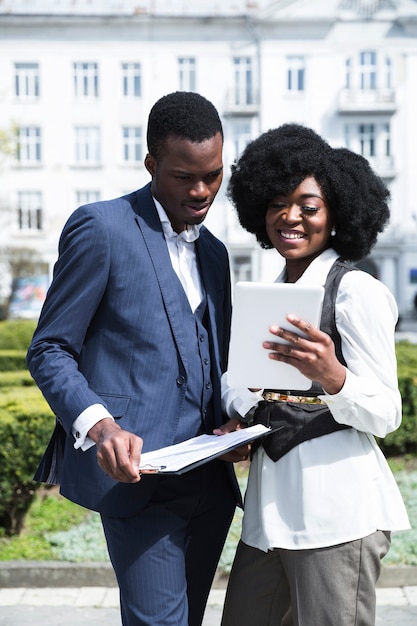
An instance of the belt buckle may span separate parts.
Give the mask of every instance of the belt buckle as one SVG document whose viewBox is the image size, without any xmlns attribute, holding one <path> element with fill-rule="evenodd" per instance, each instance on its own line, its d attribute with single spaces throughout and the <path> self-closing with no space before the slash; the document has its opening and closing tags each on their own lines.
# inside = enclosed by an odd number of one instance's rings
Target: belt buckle
<svg viewBox="0 0 417 626">
<path fill-rule="evenodd" d="M 294 402 L 308 404 L 325 404 L 320 398 L 316 397 L 302 396 L 298 396 L 276 392 L 268 391 L 263 393 L 263 397 L 266 402 Z"/>
</svg>

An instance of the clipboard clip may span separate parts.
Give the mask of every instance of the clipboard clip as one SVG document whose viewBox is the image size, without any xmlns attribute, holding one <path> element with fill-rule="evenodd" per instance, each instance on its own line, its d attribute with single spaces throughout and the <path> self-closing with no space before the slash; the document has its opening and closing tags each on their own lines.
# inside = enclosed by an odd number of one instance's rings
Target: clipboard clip
<svg viewBox="0 0 417 626">
<path fill-rule="evenodd" d="M 166 465 L 153 465 L 148 463 L 146 464 L 138 466 L 138 470 L 139 474 L 150 474 L 159 473 L 166 469 Z"/>
</svg>

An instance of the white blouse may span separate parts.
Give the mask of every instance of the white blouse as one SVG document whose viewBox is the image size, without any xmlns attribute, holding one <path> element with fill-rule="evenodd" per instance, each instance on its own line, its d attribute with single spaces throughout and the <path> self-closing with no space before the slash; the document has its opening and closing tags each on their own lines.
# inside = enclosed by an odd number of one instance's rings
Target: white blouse
<svg viewBox="0 0 417 626">
<path fill-rule="evenodd" d="M 410 528 L 407 513 L 399 490 L 385 458 L 372 435 L 382 437 L 399 427 L 401 420 L 401 397 L 398 389 L 394 335 L 398 308 L 391 293 L 381 282 L 362 271 L 353 271 L 343 275 L 336 299 L 336 325 L 342 340 L 342 350 L 348 369 L 344 386 L 338 394 L 320 396 L 330 407 L 335 420 L 353 427 L 307 441 L 297 446 L 275 463 L 266 454 L 261 445 L 252 460 L 245 499 L 242 540 L 247 544 L 265 551 L 277 547 L 288 549 L 304 549 L 330 546 L 364 537 L 377 530 L 402 530 Z M 243 416 L 260 398 L 260 394 L 228 387 L 226 373 L 222 380 L 222 405 L 229 417 L 239 413 Z M 337 256 L 331 248 L 314 260 L 297 282 L 323 286 L 328 273 Z M 284 282 L 283 271 L 276 282 Z"/>
</svg>

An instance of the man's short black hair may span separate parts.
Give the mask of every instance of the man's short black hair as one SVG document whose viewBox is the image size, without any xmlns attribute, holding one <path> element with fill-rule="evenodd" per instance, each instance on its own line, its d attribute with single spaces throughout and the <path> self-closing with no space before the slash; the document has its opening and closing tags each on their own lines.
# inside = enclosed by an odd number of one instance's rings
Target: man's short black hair
<svg viewBox="0 0 417 626">
<path fill-rule="evenodd" d="M 147 133 L 147 142 L 149 154 L 156 158 L 160 157 L 163 144 L 169 136 L 175 136 L 182 139 L 186 139 L 192 142 L 199 143 L 213 137 L 219 132 L 223 138 L 222 124 L 218 112 L 212 103 L 199 94 L 192 92 L 182 92 L 178 91 L 161 97 L 153 106 L 149 115 Z"/>
<path fill-rule="evenodd" d="M 295 190 L 306 177 L 314 177 L 321 189 L 332 215 L 336 232 L 329 243 L 343 259 L 355 261 L 365 257 L 376 242 L 378 234 L 384 229 L 390 214 L 388 204 L 390 193 L 382 179 L 376 175 L 365 158 L 345 148 L 333 148 L 313 130 L 298 124 L 284 124 L 278 128 L 267 131 L 248 145 L 233 168 L 228 188 L 228 196 L 236 208 L 240 223 L 248 231 L 255 234 L 262 248 L 273 248 L 266 231 L 265 216 L 269 204 L 276 195 L 287 196 Z"/>
</svg>

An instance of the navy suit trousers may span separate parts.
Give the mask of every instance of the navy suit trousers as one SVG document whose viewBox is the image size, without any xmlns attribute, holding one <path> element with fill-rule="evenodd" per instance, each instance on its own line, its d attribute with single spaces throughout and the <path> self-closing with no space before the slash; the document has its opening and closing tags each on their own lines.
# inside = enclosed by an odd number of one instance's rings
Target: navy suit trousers
<svg viewBox="0 0 417 626">
<path fill-rule="evenodd" d="M 102 515 L 102 519 L 110 556 L 121 591 L 121 609 L 123 626 L 201 626 L 208 595 L 234 511 L 236 499 L 223 461 L 216 460 L 180 476 L 144 476 L 141 480 L 158 480 L 158 486 L 147 506 L 136 516 L 124 518 L 111 517 Z"/>
</svg>

